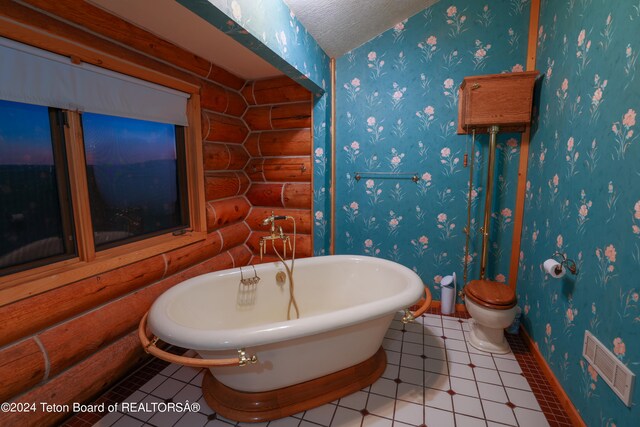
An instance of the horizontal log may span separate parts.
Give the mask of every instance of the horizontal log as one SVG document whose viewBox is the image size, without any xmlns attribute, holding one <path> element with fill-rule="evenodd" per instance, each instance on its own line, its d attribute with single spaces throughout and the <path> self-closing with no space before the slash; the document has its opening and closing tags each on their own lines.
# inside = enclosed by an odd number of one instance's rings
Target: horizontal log
<svg viewBox="0 0 640 427">
<path fill-rule="evenodd" d="M 225 69 L 218 66 L 212 63 L 207 78 L 222 85 L 238 91 L 244 86 L 245 80 L 233 74 Z"/>
<path fill-rule="evenodd" d="M 285 208 L 294 208 L 311 209 L 311 185 L 306 183 L 288 183 L 284 185 L 282 198 Z"/>
<path fill-rule="evenodd" d="M 252 257 L 252 252 L 247 246 L 243 244 L 244 245 L 237 246 L 229 250 L 229 254 L 232 256 L 234 263 L 234 267 L 236 268 L 248 265 Z"/>
<path fill-rule="evenodd" d="M 41 426 L 56 425 L 71 414 L 66 412 L 44 411 L 39 402 L 46 402 L 50 404 L 68 405 L 71 409 L 73 402 L 86 403 L 117 382 L 133 367 L 139 364 L 147 357 L 140 344 L 137 335 L 137 331 L 134 331 L 57 376 L 41 386 L 35 388 L 19 397 L 15 402 L 30 404 L 36 402 L 36 412 L 0 412 L 0 425 L 29 427 L 34 426 Z"/>
<path fill-rule="evenodd" d="M 178 284 L 184 281 L 197 276 L 215 271 L 225 270 L 233 267 L 233 259 L 229 252 L 225 251 L 216 256 L 185 270 L 183 270 L 166 279 L 169 283 Z"/>
<path fill-rule="evenodd" d="M 165 254 L 166 264 L 166 271 L 164 277 L 170 276 L 184 269 L 202 262 L 219 254 L 222 250 L 222 239 L 218 232 L 208 233 L 206 240 L 198 242 L 193 244 L 170 252 Z"/>
<path fill-rule="evenodd" d="M 243 119 L 249 128 L 249 129 L 253 131 L 262 130 L 269 130 L 273 129 L 271 125 L 271 106 L 264 106 L 260 107 L 249 107 L 245 112 Z"/>
<path fill-rule="evenodd" d="M 209 111 L 202 111 L 202 131 L 203 139 L 207 141 L 214 142 L 242 143 L 245 139 L 249 132 L 243 120 L 234 117 L 221 115 L 217 113 Z"/>
<path fill-rule="evenodd" d="M 244 219 L 248 213 L 251 207 L 249 203 L 245 197 L 237 197 L 209 202 L 208 205 L 210 208 L 211 216 L 208 215 L 207 220 L 208 226 L 212 229 L 216 229 Z"/>
<path fill-rule="evenodd" d="M 284 207 L 282 196 L 282 191 L 285 184 L 270 184 L 252 183 L 247 191 L 246 196 L 250 203 L 255 206 Z"/>
<path fill-rule="evenodd" d="M 311 127 L 311 115 L 312 105 L 310 101 L 292 104 L 276 105 L 271 108 L 271 125 L 273 129 L 284 129 L 307 128 Z"/>
<path fill-rule="evenodd" d="M 241 94 L 233 91 L 227 90 L 228 104 L 225 113 L 234 116 L 238 117 L 242 117 L 247 108 L 247 104 Z"/>
<path fill-rule="evenodd" d="M 202 58 L 147 31 L 87 2 L 80 2 L 73 0 L 59 0 L 55 2 L 44 0 L 27 0 L 26 2 L 55 15 L 77 24 L 92 31 L 117 41 L 131 48 L 183 69 L 187 70 L 201 77 L 207 78 L 237 90 L 241 88 L 244 83 L 242 79 Z"/>
<path fill-rule="evenodd" d="M 249 264 L 254 265 L 262 264 L 266 263 L 275 262 L 280 262 L 279 258 L 277 256 L 273 255 L 265 255 L 263 254 L 262 258 L 257 254 L 253 254 Z"/>
<path fill-rule="evenodd" d="M 266 182 L 265 178 L 263 174 L 263 168 L 264 158 L 259 157 L 257 158 L 252 158 L 246 165 L 244 170 L 247 175 L 252 182 Z"/>
<path fill-rule="evenodd" d="M 216 84 L 203 81 L 201 85 L 201 90 L 200 94 L 201 100 L 201 109 L 209 110 L 220 113 L 225 113 L 227 109 L 229 101 L 228 92 L 224 87 Z"/>
<path fill-rule="evenodd" d="M 283 130 L 264 132 L 259 133 L 258 146 L 259 154 L 266 157 L 273 156 L 285 156 L 310 155 L 312 146 L 310 129 L 301 129 L 297 130 Z M 252 156 L 257 156 L 252 153 Z"/>
<path fill-rule="evenodd" d="M 239 195 L 240 194 L 245 194 L 251 183 L 247 175 L 243 172 L 236 172 L 240 185 Z"/>
<path fill-rule="evenodd" d="M 46 327 L 86 311 L 162 278 L 165 271 L 165 262 L 161 254 L 148 259 L 113 270 L 10 304 L 0 307 L 0 346 L 16 341 L 21 338 L 34 333 Z"/>
<path fill-rule="evenodd" d="M 40 29 L 65 40 L 69 40 L 91 48 L 101 54 L 91 61 L 87 58 L 80 58 L 84 61 L 100 66 L 103 61 L 100 57 L 104 57 L 104 54 L 109 55 L 166 75 L 174 77 L 189 83 L 199 85 L 201 79 L 176 67 L 169 65 L 165 62 L 157 60 L 116 43 L 77 27 L 25 6 L 12 2 L 5 1 L 0 9 L 0 15 L 5 16 L 23 24 Z M 44 0 L 39 2 L 43 8 L 55 5 L 66 11 L 73 11 L 79 3 L 73 2 L 75 6 L 69 7 L 53 2 Z M 64 50 L 56 50 L 57 54 L 68 56 L 78 53 L 73 51 L 65 51 L 63 47 L 58 47 Z M 33 40 L 32 44 L 44 49 L 50 50 L 49 46 L 43 45 Z M 211 67 L 208 61 L 205 67 Z"/>
<path fill-rule="evenodd" d="M 303 234 L 310 234 L 311 230 L 312 217 L 310 209 L 294 209 L 253 207 L 245 219 L 246 222 L 252 230 L 260 231 L 264 231 L 268 230 L 268 227 L 262 225 L 262 221 L 270 215 L 272 211 L 279 216 L 290 216 L 295 219 L 297 232 Z M 285 221 L 279 221 L 277 225 L 281 226 L 286 233 L 293 233 L 293 224 L 291 220 L 287 220 Z"/>
<path fill-rule="evenodd" d="M 267 182 L 311 182 L 311 170 L 310 156 L 304 157 L 274 158 L 264 158 L 262 165 L 262 174 Z"/>
<path fill-rule="evenodd" d="M 256 101 L 253 95 L 253 81 L 247 81 L 243 87 L 240 92 L 247 103 L 249 105 L 255 105 Z"/>
<path fill-rule="evenodd" d="M 228 170 L 242 170 L 247 163 L 250 157 L 248 153 L 242 145 L 232 144 L 226 144 L 229 151 L 230 157 L 229 165 L 227 167 Z"/>
<path fill-rule="evenodd" d="M 40 334 L 39 337 L 49 356 L 50 364 L 50 376 L 54 376 L 77 363 L 135 329 L 143 315 L 163 292 L 173 286 L 173 282 L 162 280 L 141 290 L 103 306 L 86 314 L 59 325 Z"/>
<path fill-rule="evenodd" d="M 248 179 L 244 173 L 234 172 L 208 172 L 205 177 L 205 192 L 207 201 L 210 201 L 235 196 L 243 194 L 247 187 L 248 183 Z"/>
<path fill-rule="evenodd" d="M 286 102 L 307 101 L 311 100 L 311 93 L 302 86 L 287 76 L 283 76 L 269 79 L 254 81 L 252 90 L 253 98 L 256 104 L 262 105 L 267 104 L 273 104 Z"/>
<path fill-rule="evenodd" d="M 243 144 L 245 148 L 249 153 L 253 157 L 261 157 L 262 155 L 260 151 L 259 142 L 261 133 L 257 132 L 251 132 Z"/>
<path fill-rule="evenodd" d="M 296 258 L 301 257 L 307 257 L 312 255 L 311 236 L 307 234 L 298 234 L 296 236 Z M 259 254 L 259 242 L 261 237 L 269 236 L 269 232 L 252 231 L 246 243 L 247 246 L 252 250 L 254 254 Z M 265 254 L 270 255 L 276 255 L 270 241 L 267 241 L 264 247 L 265 249 Z M 283 254 L 283 244 L 281 240 L 277 240 L 275 243 L 276 248 L 280 253 L 281 257 Z M 291 252 L 287 246 L 287 259 L 290 259 Z M 292 238 L 292 234 L 288 235 Z"/>
<path fill-rule="evenodd" d="M 231 157 L 227 144 L 221 143 L 215 143 L 205 142 L 203 145 L 203 151 L 204 171 L 211 171 L 226 170 L 230 163 Z"/>
<path fill-rule="evenodd" d="M 223 250 L 229 250 L 234 247 L 242 244 L 245 242 L 251 231 L 246 223 L 242 222 L 240 222 L 221 228 L 219 231 L 222 237 L 223 243 Z"/>
<path fill-rule="evenodd" d="M 0 402 L 5 402 L 14 396 L 19 394 L 46 379 L 45 376 L 45 357 L 40 348 L 33 338 L 30 338 L 0 351 Z"/>
</svg>

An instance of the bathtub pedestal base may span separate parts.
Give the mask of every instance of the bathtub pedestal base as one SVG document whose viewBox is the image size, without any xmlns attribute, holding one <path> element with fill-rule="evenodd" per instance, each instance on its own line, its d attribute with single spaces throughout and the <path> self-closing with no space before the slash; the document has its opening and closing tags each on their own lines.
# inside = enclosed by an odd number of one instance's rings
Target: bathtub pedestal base
<svg viewBox="0 0 640 427">
<path fill-rule="evenodd" d="M 381 346 L 378 351 L 370 358 L 356 365 L 322 377 L 299 384 L 270 391 L 262 392 L 244 392 L 233 389 L 222 384 L 207 369 L 203 380 L 202 389 L 205 400 L 210 407 L 223 417 L 240 422 L 262 422 L 282 418 L 328 403 L 352 393 L 370 385 L 380 377 L 386 368 L 386 354 Z"/>
</svg>

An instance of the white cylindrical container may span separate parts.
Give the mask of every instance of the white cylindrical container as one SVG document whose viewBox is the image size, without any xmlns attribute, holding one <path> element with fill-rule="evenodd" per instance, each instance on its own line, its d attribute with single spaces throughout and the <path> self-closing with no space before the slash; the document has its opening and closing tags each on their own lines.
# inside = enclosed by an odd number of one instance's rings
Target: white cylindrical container
<svg viewBox="0 0 640 427">
<path fill-rule="evenodd" d="M 453 276 L 445 276 L 441 281 L 441 313 L 447 315 L 453 314 L 455 311 L 455 299 L 456 293 L 455 272 Z"/>
</svg>

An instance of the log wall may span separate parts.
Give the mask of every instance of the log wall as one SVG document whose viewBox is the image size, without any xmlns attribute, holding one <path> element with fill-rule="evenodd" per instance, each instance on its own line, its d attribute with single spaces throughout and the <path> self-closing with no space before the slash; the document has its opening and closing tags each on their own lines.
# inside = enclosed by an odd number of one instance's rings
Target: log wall
<svg viewBox="0 0 640 427">
<path fill-rule="evenodd" d="M 240 91 L 249 105 L 243 117 L 250 131 L 244 143 L 244 147 L 251 158 L 243 169 L 250 180 L 250 185 L 246 193 L 246 197 L 251 205 L 246 221 L 252 232 L 247 242 L 254 255 L 252 262 L 259 263 L 259 239 L 268 233 L 268 227 L 262 225 L 262 220 L 273 211 L 277 214 L 295 217 L 298 232 L 296 257 L 307 257 L 312 255 L 312 202 L 311 195 L 313 166 L 311 157 L 312 145 L 311 119 L 312 103 L 311 93 L 287 77 L 283 76 L 271 79 L 249 82 Z M 293 231 L 291 221 L 281 221 L 278 225 L 282 226 L 287 234 Z M 265 261 L 276 259 L 270 244 L 268 245 Z M 281 244 L 277 249 L 282 251 Z"/>
<path fill-rule="evenodd" d="M 195 55 L 82 0 L 25 0 L 19 3 L 1 0 L 0 18 L 44 31 L 57 37 L 200 86 L 202 138 L 208 236 L 205 240 L 103 273 L 9 304 L 0 303 L 0 401 L 27 402 L 46 402 L 59 405 L 90 402 L 120 379 L 147 357 L 134 334 L 138 321 L 160 294 L 181 281 L 204 273 L 258 262 L 259 238 L 267 232 L 260 222 L 273 211 L 296 218 L 298 237 L 296 241 L 298 257 L 312 256 L 312 171 L 311 94 L 287 77 L 248 82 Z M 58 424 L 71 414 L 45 413 L 39 410 L 30 414 L 0 413 L 0 425 L 40 426 Z M 292 233 L 291 221 L 281 223 L 286 233 Z M 270 248 L 264 261 L 275 259 Z"/>
<path fill-rule="evenodd" d="M 88 3 L 78 0 L 27 0 L 21 4 L 3 0 L 0 17 L 46 32 L 105 54 L 125 58 L 130 62 L 200 86 L 208 235 L 205 240 L 91 277 L 9 304 L 0 303 L 0 402 L 46 402 L 64 405 L 91 401 L 110 387 L 146 358 L 135 333 L 138 322 L 156 298 L 168 288 L 188 278 L 212 271 L 247 265 L 252 257 L 252 251 L 246 244 L 252 231 L 245 220 L 252 207 L 245 195 L 251 183 L 244 170 L 251 156 L 243 144 L 250 132 L 243 119 L 247 103 L 239 90 L 246 86 L 244 80 L 194 55 Z M 0 413 L 0 425 L 40 426 L 58 424 L 71 414 L 65 413 L 43 413 L 39 407 L 35 413 Z"/>
</svg>

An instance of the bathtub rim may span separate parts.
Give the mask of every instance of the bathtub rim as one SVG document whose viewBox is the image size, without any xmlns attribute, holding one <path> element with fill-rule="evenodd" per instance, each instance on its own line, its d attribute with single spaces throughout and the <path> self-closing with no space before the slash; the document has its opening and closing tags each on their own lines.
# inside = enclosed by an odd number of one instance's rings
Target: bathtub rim
<svg viewBox="0 0 640 427">
<path fill-rule="evenodd" d="M 186 280 L 169 289 L 157 298 L 149 312 L 149 327 L 153 333 L 163 341 L 189 349 L 207 351 L 228 351 L 285 341 L 306 336 L 315 335 L 382 317 L 408 307 L 415 303 L 423 296 L 425 287 L 422 281 L 414 271 L 395 262 L 379 258 L 357 255 L 330 255 L 296 260 L 296 265 L 335 263 L 336 257 L 340 260 L 384 265 L 402 275 L 407 281 L 404 289 L 400 292 L 382 300 L 373 301 L 342 309 L 289 321 L 282 321 L 235 329 L 217 330 L 196 329 L 177 323 L 168 316 L 167 307 L 174 296 L 211 277 L 225 277 L 231 275 L 239 275 L 239 267 L 204 274 Z M 261 271 L 272 270 L 280 263 L 269 262 L 255 266 L 259 275 Z"/>
</svg>

